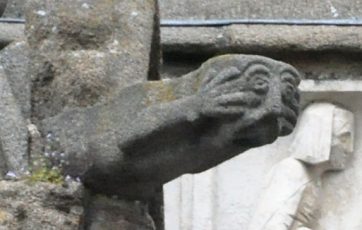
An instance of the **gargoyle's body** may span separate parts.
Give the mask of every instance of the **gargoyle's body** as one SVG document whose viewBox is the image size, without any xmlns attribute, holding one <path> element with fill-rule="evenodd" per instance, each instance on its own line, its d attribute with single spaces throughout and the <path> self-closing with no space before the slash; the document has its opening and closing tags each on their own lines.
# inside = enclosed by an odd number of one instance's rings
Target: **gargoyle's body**
<svg viewBox="0 0 362 230">
<path fill-rule="evenodd" d="M 49 134 L 51 145 L 56 146 L 55 151 L 63 154 L 66 162 L 65 172 L 72 176 L 80 176 L 88 187 L 97 192 L 127 196 L 139 198 L 151 195 L 152 191 L 164 183 L 185 173 L 200 172 L 216 165 L 248 149 L 273 142 L 280 135 L 289 134 L 296 122 L 298 103 L 296 87 L 299 80 L 298 74 L 290 65 L 257 56 L 228 55 L 212 59 L 205 64 L 198 70 L 178 79 L 150 82 L 134 85 L 123 90 L 109 103 L 88 108 L 68 110 L 57 116 L 44 120 L 42 133 Z M 78 143 L 73 145 L 68 143 Z"/>
</svg>

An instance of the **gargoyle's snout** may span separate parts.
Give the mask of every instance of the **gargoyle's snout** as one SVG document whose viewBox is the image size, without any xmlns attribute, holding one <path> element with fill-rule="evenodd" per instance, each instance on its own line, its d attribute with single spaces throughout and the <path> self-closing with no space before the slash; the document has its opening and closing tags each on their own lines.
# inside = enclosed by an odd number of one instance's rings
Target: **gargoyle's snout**
<svg viewBox="0 0 362 230">
<path fill-rule="evenodd" d="M 295 126 L 297 122 L 298 112 L 298 103 L 296 99 L 294 98 L 288 98 L 286 101 L 284 96 L 282 94 L 284 93 L 279 91 L 280 92 L 275 92 L 275 95 L 273 95 L 273 100 L 270 102 L 272 103 L 270 107 L 271 109 L 271 113 L 275 115 L 277 117 L 278 125 L 279 136 L 284 136 L 288 135 L 293 132 Z"/>
<path fill-rule="evenodd" d="M 278 119 L 278 121 L 280 136 L 284 136 L 288 135 L 292 133 L 296 125 L 299 113 L 299 95 L 296 96 L 292 98 L 288 98 L 286 101 L 284 97 L 283 99 L 282 106 L 280 115 Z"/>
</svg>

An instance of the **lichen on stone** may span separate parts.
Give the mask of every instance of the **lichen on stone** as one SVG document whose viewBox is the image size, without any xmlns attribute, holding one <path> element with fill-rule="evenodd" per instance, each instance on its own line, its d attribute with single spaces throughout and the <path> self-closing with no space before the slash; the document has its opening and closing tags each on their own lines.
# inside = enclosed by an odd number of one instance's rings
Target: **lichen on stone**
<svg viewBox="0 0 362 230">
<path fill-rule="evenodd" d="M 175 90 L 173 86 L 164 82 L 165 81 L 160 81 L 158 82 L 152 82 L 146 83 L 144 87 L 146 92 L 149 92 L 148 100 L 147 101 L 147 105 L 154 104 L 152 103 L 156 102 L 162 103 L 169 102 L 176 100 Z"/>
<path fill-rule="evenodd" d="M 43 167 L 44 168 L 40 168 L 31 173 L 29 177 L 28 176 L 28 181 L 32 183 L 41 182 L 46 182 L 55 184 L 59 184 L 59 185 L 64 183 L 64 177 L 60 169 L 55 167 L 51 168 Z"/>
</svg>

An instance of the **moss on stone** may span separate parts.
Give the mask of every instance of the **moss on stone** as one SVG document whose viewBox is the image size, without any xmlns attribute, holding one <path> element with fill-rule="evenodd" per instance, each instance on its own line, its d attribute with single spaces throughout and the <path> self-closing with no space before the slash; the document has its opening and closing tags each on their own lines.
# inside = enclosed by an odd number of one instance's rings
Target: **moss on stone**
<svg viewBox="0 0 362 230">
<path fill-rule="evenodd" d="M 0 225 L 1 225 L 5 224 L 8 220 L 9 218 L 9 214 L 7 212 L 0 210 Z"/>
<path fill-rule="evenodd" d="M 146 92 L 150 92 L 149 93 L 148 99 L 146 105 L 148 106 L 154 103 L 155 102 L 161 103 L 170 102 L 176 100 L 175 90 L 173 86 L 162 81 L 158 81 L 160 82 L 150 82 L 146 84 L 145 83 L 145 88 Z"/>
<path fill-rule="evenodd" d="M 44 168 L 40 168 L 33 172 L 31 174 L 28 178 L 29 182 L 33 183 L 40 182 L 46 182 L 56 184 L 61 184 L 64 182 L 64 178 L 62 174 L 60 169 L 56 168 L 48 169 L 50 168 L 42 167 Z"/>
</svg>

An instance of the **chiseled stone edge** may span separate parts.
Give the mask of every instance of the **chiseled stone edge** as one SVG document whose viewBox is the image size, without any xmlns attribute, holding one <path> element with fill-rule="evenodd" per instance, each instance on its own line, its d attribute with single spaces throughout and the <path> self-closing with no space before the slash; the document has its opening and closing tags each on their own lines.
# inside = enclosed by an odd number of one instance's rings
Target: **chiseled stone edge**
<svg viewBox="0 0 362 230">
<path fill-rule="evenodd" d="M 353 52 L 355 53 L 362 52 L 362 27 L 356 26 L 345 26 L 341 27 L 335 26 L 305 26 L 275 25 L 233 25 L 222 27 L 161 27 L 161 40 L 164 52 L 196 53 L 237 52 L 245 53 L 256 52 L 263 52 L 294 51 L 298 52 L 311 51 L 334 51 Z M 12 41 L 24 38 L 24 24 L 18 24 L 0 23 L 0 47 L 4 47 Z"/>
<path fill-rule="evenodd" d="M 312 51 L 331 51 L 358 52 L 362 52 L 362 27 L 354 26 L 347 26 L 343 27 L 333 26 L 305 26 L 275 25 L 232 25 L 223 27 L 166 27 L 162 28 L 161 32 L 162 43 L 164 52 L 180 52 L 189 54 L 202 52 L 206 53 L 235 52 L 247 53 L 252 52 L 266 52 L 293 51 L 297 52 Z"/>
</svg>

